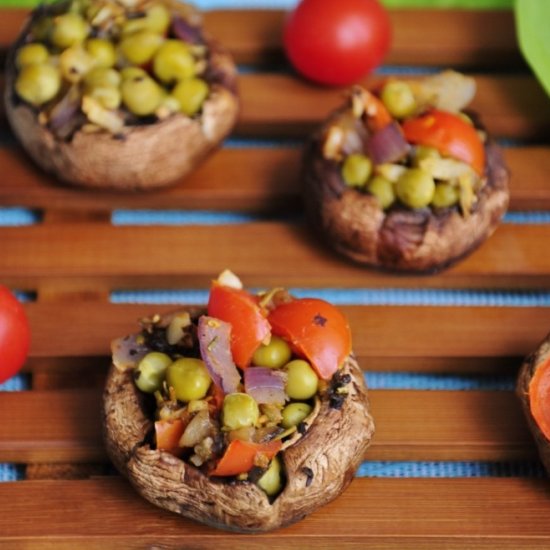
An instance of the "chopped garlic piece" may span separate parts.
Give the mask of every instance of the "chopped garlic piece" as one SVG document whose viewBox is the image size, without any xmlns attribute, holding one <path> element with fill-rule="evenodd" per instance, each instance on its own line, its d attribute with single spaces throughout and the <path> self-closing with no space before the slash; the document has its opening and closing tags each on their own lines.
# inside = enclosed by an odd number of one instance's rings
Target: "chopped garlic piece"
<svg viewBox="0 0 550 550">
<path fill-rule="evenodd" d="M 412 80 L 408 82 L 419 105 L 425 106 L 430 105 L 438 109 L 453 112 L 458 112 L 468 105 L 474 97 L 476 92 L 476 84 L 474 79 L 452 70 L 448 70 L 437 74 L 423 78 L 422 80 Z"/>
<path fill-rule="evenodd" d="M 386 163 L 375 166 L 375 172 L 389 181 L 395 183 L 407 169 L 404 165 Z"/>
<path fill-rule="evenodd" d="M 117 112 L 105 109 L 96 99 L 85 95 L 82 100 L 82 111 L 86 114 L 89 121 L 114 134 L 121 132 L 124 127 L 124 122 Z"/>
<path fill-rule="evenodd" d="M 242 289 L 243 285 L 241 281 L 238 276 L 231 271 L 226 269 L 218 276 L 217 281 L 220 285 L 226 286 L 237 289 Z"/>
<path fill-rule="evenodd" d="M 447 180 L 451 180 L 456 179 L 465 174 L 473 174 L 472 168 L 467 164 L 458 160 L 450 158 L 439 158 L 431 157 L 423 159 L 419 162 L 419 167 L 431 175 L 434 179 Z"/>
</svg>

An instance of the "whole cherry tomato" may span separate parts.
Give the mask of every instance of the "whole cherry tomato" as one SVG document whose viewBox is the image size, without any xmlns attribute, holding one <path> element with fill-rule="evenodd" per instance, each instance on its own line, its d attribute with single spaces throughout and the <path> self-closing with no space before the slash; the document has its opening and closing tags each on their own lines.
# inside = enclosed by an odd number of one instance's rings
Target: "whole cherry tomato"
<svg viewBox="0 0 550 550">
<path fill-rule="evenodd" d="M 529 384 L 529 396 L 531 412 L 540 430 L 542 431 L 546 438 L 550 440 L 550 359 L 546 359 L 544 363 L 536 368 L 535 373 Z"/>
<path fill-rule="evenodd" d="M 232 324 L 231 337 L 231 350 L 235 364 L 242 369 L 248 367 L 255 351 L 270 334 L 270 326 L 255 298 L 246 291 L 219 284 L 214 282 L 210 291 L 209 300 L 207 308 L 208 315 Z"/>
<path fill-rule="evenodd" d="M 405 120 L 402 125 L 403 132 L 406 140 L 411 143 L 433 147 L 443 154 L 460 160 L 470 165 L 480 176 L 483 172 L 485 165 L 485 151 L 484 146 L 475 128 L 457 115 L 443 111 L 434 110 L 420 116 Z"/>
<path fill-rule="evenodd" d="M 391 38 L 391 29 L 389 15 L 378 0 L 302 0 L 290 14 L 285 22 L 283 40 L 286 53 L 294 68 L 304 76 L 318 83 L 330 85 L 348 85 L 356 82 L 378 66 L 389 49 Z"/>
<path fill-rule="evenodd" d="M 27 357 L 30 344 L 30 330 L 27 318 L 24 310 L 21 304 L 9 290 L 5 286 L 0 286 L 0 383 L 8 379 L 17 373 L 23 365 Z"/>
<path fill-rule="evenodd" d="M 308 360 L 321 378 L 327 380 L 337 371 L 351 351 L 351 332 L 347 321 L 343 314 L 333 305 L 323 300 L 311 298 L 305 298 L 291 301 L 278 306 L 270 314 L 268 318 L 272 328 L 272 333 L 288 341 L 296 354 L 301 356 Z"/>
</svg>

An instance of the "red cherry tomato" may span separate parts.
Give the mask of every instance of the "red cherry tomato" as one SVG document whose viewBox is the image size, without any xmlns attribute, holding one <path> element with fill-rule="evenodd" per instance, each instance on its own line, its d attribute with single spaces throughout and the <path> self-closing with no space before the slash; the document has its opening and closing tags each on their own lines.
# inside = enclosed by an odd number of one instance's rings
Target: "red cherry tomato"
<svg viewBox="0 0 550 550">
<path fill-rule="evenodd" d="M 474 127 L 456 115 L 448 112 L 433 110 L 421 116 L 405 120 L 402 125 L 405 138 L 410 143 L 433 147 L 443 154 L 460 160 L 470 165 L 479 175 L 483 174 L 485 163 L 485 149 Z"/>
<path fill-rule="evenodd" d="M 535 373 L 529 384 L 529 388 L 530 410 L 539 428 L 547 439 L 550 440 L 550 359 L 546 359 L 544 363 L 536 367 Z"/>
<path fill-rule="evenodd" d="M 288 341 L 295 353 L 307 359 L 320 377 L 326 380 L 330 379 L 342 364 L 351 351 L 351 332 L 347 321 L 343 314 L 333 305 L 320 299 L 306 298 L 294 300 L 281 305 L 272 311 L 268 318 L 274 334 Z"/>
<path fill-rule="evenodd" d="M 245 291 L 214 283 L 210 292 L 209 300 L 207 309 L 208 315 L 232 324 L 231 337 L 231 350 L 235 364 L 242 369 L 248 367 L 255 351 L 270 334 L 270 326 L 255 298 Z"/>
<path fill-rule="evenodd" d="M 17 373 L 23 365 L 27 357 L 30 345 L 30 330 L 27 318 L 24 309 L 20 303 L 15 297 L 6 287 L 0 286 L 0 383 L 8 379 Z"/>
<path fill-rule="evenodd" d="M 285 22 L 283 40 L 286 54 L 296 70 L 306 77 L 318 83 L 332 85 L 348 85 L 356 82 L 378 66 L 389 49 L 391 38 L 391 29 L 389 16 L 378 0 L 302 0 L 290 14 Z"/>
</svg>

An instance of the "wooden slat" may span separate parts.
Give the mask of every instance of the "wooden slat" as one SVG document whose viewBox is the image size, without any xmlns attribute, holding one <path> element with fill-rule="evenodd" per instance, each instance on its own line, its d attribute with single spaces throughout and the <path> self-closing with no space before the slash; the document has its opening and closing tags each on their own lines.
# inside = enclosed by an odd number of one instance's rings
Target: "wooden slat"
<svg viewBox="0 0 550 550">
<path fill-rule="evenodd" d="M 366 454 L 367 460 L 484 460 L 505 461 L 534 458 L 535 451 L 516 398 L 510 391 L 422 391 L 372 390 L 370 396 L 377 430 L 373 444 Z M 104 458 L 100 424 L 100 389 L 73 391 L 40 391 L 8 393 L 0 400 L 0 418 L 11 418 L 10 422 L 3 425 L 0 431 L 0 461 L 32 463 L 41 462 L 90 462 Z"/>
<path fill-rule="evenodd" d="M 241 99 L 241 112 L 234 134 L 252 137 L 276 137 L 287 136 L 302 137 L 313 131 L 328 114 L 343 103 L 344 90 L 322 87 L 307 83 L 290 75 L 275 73 L 241 74 L 239 81 L 239 91 Z M 477 76 L 478 93 L 470 106 L 482 115 L 482 121 L 493 136 L 533 140 L 547 140 L 550 124 L 550 104 L 544 91 L 532 76 L 506 75 Z M 368 86 L 376 84 L 381 79 L 370 79 L 363 83 Z M 0 131 L 6 131 L 6 121 L 2 113 Z"/>
<path fill-rule="evenodd" d="M 36 169 L 18 147 L 0 148 L 0 173 L 10 175 L 0 179 L 0 204 L 7 206 L 14 205 L 42 209 L 62 208 L 69 211 L 96 210 L 110 211 L 114 208 L 147 208 L 229 210 L 264 213 L 278 211 L 289 212 L 296 211 L 301 207 L 299 174 L 301 162 L 302 147 L 280 147 L 275 148 L 255 147 L 234 149 L 226 148 L 213 155 L 195 172 L 173 187 L 152 193 L 116 193 L 88 191 L 55 184 L 53 179 Z M 541 210 L 550 209 L 550 187 L 547 182 L 550 171 L 550 147 L 511 147 L 503 150 L 511 173 L 511 193 L 510 210 Z"/>
<path fill-rule="evenodd" d="M 41 544 L 41 548 L 65 548 L 101 549 L 107 547 L 142 548 L 147 547 L 208 549 L 259 548 L 287 549 L 291 547 L 309 549 L 350 548 L 429 549 L 497 548 L 507 550 L 522 548 L 548 548 L 550 537 L 548 482 L 537 479 L 356 479 L 344 494 L 303 521 L 283 530 L 252 536 L 214 530 L 153 507 L 137 495 L 126 481 L 118 478 L 98 478 L 84 481 L 42 481 L 0 484 L 0 541 L 15 549 Z"/>
<path fill-rule="evenodd" d="M 461 372 L 502 373 L 507 358 L 516 359 L 516 370 L 524 356 L 537 346 L 550 327 L 550 308 L 505 307 L 379 306 L 341 306 L 351 325 L 355 352 L 365 370 L 434 370 L 439 367 L 439 372 L 451 372 L 449 361 L 462 359 Z M 168 311 L 180 306 L 171 306 L 91 303 L 86 307 L 78 307 L 73 301 L 61 303 L 29 303 L 25 305 L 30 320 L 32 335 L 31 360 L 49 360 L 47 367 L 41 369 L 49 372 L 73 370 L 76 362 L 81 363 L 81 358 L 103 357 L 102 362 L 107 365 L 110 352 L 109 344 L 112 339 L 139 330 L 138 319 L 159 312 Z M 81 370 L 94 370 L 95 362 L 87 366 L 81 364 Z M 60 338 L 60 326 L 64 330 Z M 61 363 L 60 358 L 68 360 Z"/>
<path fill-rule="evenodd" d="M 247 74 L 240 77 L 240 91 L 242 102 L 242 111 L 236 130 L 236 134 L 277 136 L 286 135 L 302 136 L 313 130 L 337 106 L 342 104 L 342 90 L 320 87 L 283 74 Z M 550 104 L 544 91 L 532 76 L 503 75 L 476 75 L 477 93 L 470 107 L 482 115 L 482 120 L 489 132 L 495 136 L 522 139 L 535 139 L 546 140 L 550 127 Z M 363 83 L 368 86 L 376 84 L 380 79 L 371 79 Z"/>
<path fill-rule="evenodd" d="M 353 265 L 341 259 L 319 243 L 303 225 L 278 222 L 265 222 L 224 226 L 156 227 L 153 232 L 150 226 L 112 226 L 100 223 L 72 223 L 0 228 L 1 255 L 0 270 L 4 283 L 15 287 L 34 288 L 38 283 L 52 281 L 59 283 L 77 281 L 82 285 L 90 282 L 98 291 L 108 287 L 162 287 L 203 286 L 205 282 L 228 267 L 240 275 L 248 286 L 379 287 L 429 286 L 434 287 L 486 287 L 547 288 L 550 281 L 550 256 L 541 253 L 550 237 L 550 227 L 543 225 L 504 225 L 472 255 L 456 266 L 436 276 L 406 276 L 398 277 Z"/>
<path fill-rule="evenodd" d="M 512 11 L 424 10 L 391 10 L 390 14 L 393 28 L 393 43 L 385 62 L 392 64 L 410 64 L 456 66 L 484 66 L 488 65 L 506 67 L 521 65 L 515 34 Z M 282 31 L 284 12 L 277 10 L 216 10 L 204 13 L 205 26 L 223 45 L 231 51 L 238 63 L 253 64 L 265 64 L 282 60 Z M 20 9 L 8 10 L 4 9 L 0 21 L 0 48 L 6 48 L 16 37 L 28 11 Z M 415 25 L 410 24 L 411 18 L 415 18 Z"/>
</svg>

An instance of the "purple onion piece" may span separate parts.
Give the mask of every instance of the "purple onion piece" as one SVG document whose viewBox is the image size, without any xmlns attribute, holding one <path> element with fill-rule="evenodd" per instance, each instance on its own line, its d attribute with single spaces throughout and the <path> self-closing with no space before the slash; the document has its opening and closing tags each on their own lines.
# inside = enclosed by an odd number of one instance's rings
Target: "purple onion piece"
<svg viewBox="0 0 550 550">
<path fill-rule="evenodd" d="M 410 150 L 410 146 L 405 139 L 398 123 L 394 121 L 371 135 L 366 142 L 366 151 L 374 164 L 394 163 L 403 159 Z"/>
<path fill-rule="evenodd" d="M 240 375 L 233 360 L 230 347 L 231 328 L 231 324 L 209 316 L 204 315 L 199 318 L 198 325 L 198 334 L 201 356 L 205 363 L 207 369 L 215 384 L 222 389 L 225 394 L 233 393 L 237 391 L 240 383 Z"/>
<path fill-rule="evenodd" d="M 137 335 L 129 335 L 129 336 L 118 338 L 111 342 L 112 362 L 119 370 L 124 370 L 136 367 L 139 362 L 145 355 L 151 351 L 147 346 L 137 340 Z"/>
<path fill-rule="evenodd" d="M 65 139 L 74 129 L 75 122 L 81 123 L 78 116 L 80 109 L 80 99 L 78 91 L 74 88 L 70 88 L 67 92 L 51 110 L 49 120 L 49 127 L 54 134 L 61 139 Z"/>
<path fill-rule="evenodd" d="M 287 399 L 285 391 L 285 381 L 283 377 L 283 373 L 279 371 L 264 367 L 249 367 L 244 372 L 244 378 L 245 392 L 251 396 L 259 404 L 267 404 L 284 403 Z"/>
<path fill-rule="evenodd" d="M 202 29 L 199 27 L 193 26 L 184 19 L 179 17 L 174 17 L 172 24 L 172 32 L 175 37 L 187 43 L 192 44 L 198 44 L 203 42 Z"/>
</svg>

